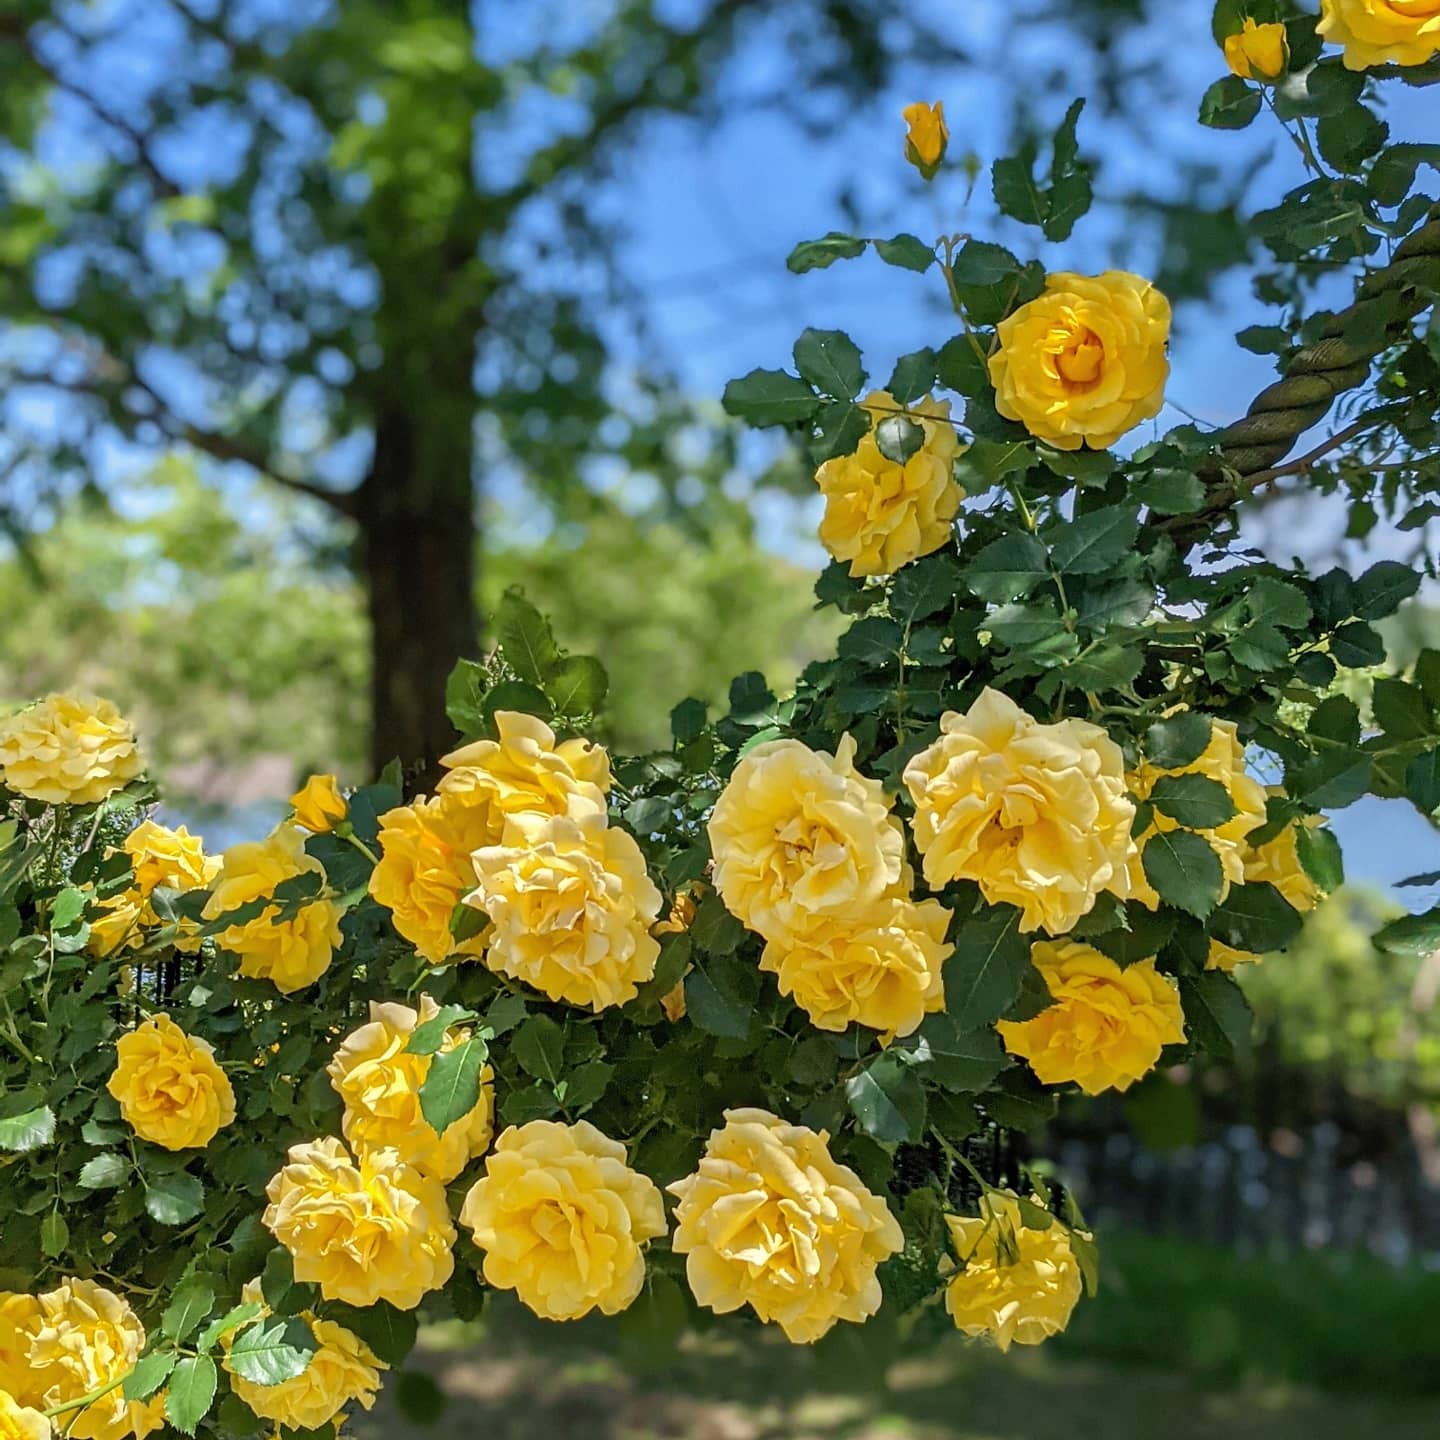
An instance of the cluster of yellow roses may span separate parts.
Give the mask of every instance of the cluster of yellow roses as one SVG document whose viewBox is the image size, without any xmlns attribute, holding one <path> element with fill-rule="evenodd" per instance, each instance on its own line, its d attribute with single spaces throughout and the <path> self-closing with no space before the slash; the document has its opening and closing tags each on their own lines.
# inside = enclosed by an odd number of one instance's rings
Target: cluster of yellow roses
<svg viewBox="0 0 1440 1440">
<path fill-rule="evenodd" d="M 1323 38 L 1344 48 L 1343 61 L 1348 69 L 1360 71 L 1388 64 L 1410 67 L 1424 64 L 1440 52 L 1440 0 L 1321 0 L 1321 17 L 1316 28 Z M 1290 51 L 1284 23 L 1259 23 L 1247 16 L 1241 29 L 1224 40 L 1225 57 L 1233 73 L 1242 78 L 1270 82 L 1279 79 L 1288 68 Z"/>
</svg>

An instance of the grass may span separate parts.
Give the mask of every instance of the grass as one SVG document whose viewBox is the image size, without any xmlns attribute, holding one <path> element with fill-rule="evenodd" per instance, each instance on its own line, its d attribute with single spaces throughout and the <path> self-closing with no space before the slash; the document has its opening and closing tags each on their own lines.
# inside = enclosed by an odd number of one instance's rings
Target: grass
<svg viewBox="0 0 1440 1440">
<path fill-rule="evenodd" d="M 733 1320 L 685 1335 L 677 1347 L 635 1340 L 607 1321 L 548 1327 L 499 1296 L 480 1325 L 439 1327 L 428 1333 L 406 1379 L 352 1426 L 357 1440 L 443 1440 L 475 1432 L 494 1440 L 957 1440 L 1215 1440 L 1345 1440 L 1383 1430 L 1389 1440 L 1435 1440 L 1436 1424 L 1434 1355 L 1440 1328 L 1440 1276 L 1392 1270 L 1360 1259 L 1310 1256 L 1282 1263 L 1242 1259 L 1183 1242 L 1112 1236 L 1107 1247 L 1106 1292 L 1082 1308 L 1068 1336 L 1038 1350 L 1013 1350 L 1007 1357 L 953 1335 L 921 1345 L 883 1315 L 864 1328 L 842 1326 L 817 1348 L 801 1349 Z M 452 1401 L 433 1427 L 418 1426 L 395 1404 L 398 1390 L 413 1413 L 437 1400 L 436 1383 Z"/>
</svg>

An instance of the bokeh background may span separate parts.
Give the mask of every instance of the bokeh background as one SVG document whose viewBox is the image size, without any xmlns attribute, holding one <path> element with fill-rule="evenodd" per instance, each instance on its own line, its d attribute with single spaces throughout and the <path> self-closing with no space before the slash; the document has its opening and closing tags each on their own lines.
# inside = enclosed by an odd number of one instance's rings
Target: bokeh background
<svg viewBox="0 0 1440 1440">
<path fill-rule="evenodd" d="M 797 277 L 783 263 L 793 244 L 835 228 L 863 235 L 972 233 L 1036 255 L 1036 237 L 996 215 L 987 165 L 1088 97 L 1080 141 L 1098 163 L 1096 210 L 1043 260 L 1050 269 L 1125 266 L 1154 276 L 1177 305 L 1170 404 L 1155 425 L 1232 420 L 1274 371 L 1234 335 L 1277 319 L 1238 221 L 1297 183 L 1300 163 L 1278 125 L 1225 134 L 1195 124 L 1199 96 L 1224 68 L 1201 0 L 911 0 L 81 0 L 5 0 L 0 5 L 0 703 L 74 685 L 107 693 L 137 718 L 173 812 L 219 845 L 263 832 L 312 768 L 358 781 L 391 752 L 423 753 L 449 660 L 484 649 L 483 611 L 514 584 L 551 615 L 562 644 L 603 657 L 612 681 L 606 739 L 627 750 L 665 742 L 669 707 L 688 694 L 715 700 L 747 668 L 782 686 L 834 642 L 833 622 L 813 612 L 817 506 L 809 468 L 783 441 L 737 433 L 717 404 L 727 378 L 785 362 L 804 325 L 848 329 L 882 375 L 894 357 L 950 335 L 942 286 L 867 258 Z M 1243 976 L 1259 1025 L 1250 1052 L 1199 1074 L 1159 1074 L 1113 1105 L 1067 1110 L 1038 1147 L 1076 1185 L 1105 1241 L 1105 1290 L 1044 1353 L 1005 1357 L 878 1322 L 798 1355 L 733 1325 L 679 1340 L 659 1318 L 545 1331 L 502 1302 L 477 1330 L 436 1330 L 417 1369 L 357 1431 L 367 1436 L 483 1422 L 495 1436 L 934 1437 L 987 1440 L 1149 1436 L 1433 1435 L 1440 1377 L 1440 961 L 1376 951 L 1369 938 L 1387 917 L 1434 903 L 1440 840 L 1409 805 L 1370 798 L 1335 815 L 1350 883 L 1314 915 L 1298 947 Z M 1433 520 L 1280 492 L 1251 507 L 1244 533 L 1260 551 L 1324 568 L 1435 553 Z M 943 98 L 952 131 L 951 165 L 930 187 L 902 162 L 902 106 Z M 1392 667 L 1440 640 L 1440 600 L 1428 586 L 1388 629 Z M 1433 90 L 1388 87 L 1386 116 L 1395 138 L 1436 141 Z M 1347 680 L 1363 706 L 1370 676 Z"/>
</svg>

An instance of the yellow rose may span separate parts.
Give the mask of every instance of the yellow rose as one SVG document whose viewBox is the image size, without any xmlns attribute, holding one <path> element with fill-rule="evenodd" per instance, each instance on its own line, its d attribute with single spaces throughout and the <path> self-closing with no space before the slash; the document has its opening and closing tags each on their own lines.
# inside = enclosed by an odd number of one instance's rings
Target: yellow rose
<svg viewBox="0 0 1440 1440">
<path fill-rule="evenodd" d="M 143 764 L 131 725 L 109 700 L 69 694 L 54 694 L 0 723 L 0 782 L 19 795 L 49 804 L 91 804 L 103 800 L 142 773 Z"/>
<path fill-rule="evenodd" d="M 996 1027 L 1008 1052 L 1027 1060 L 1038 1079 L 1046 1086 L 1076 1082 L 1088 1096 L 1112 1089 L 1123 1092 L 1155 1066 L 1165 1045 L 1184 1041 L 1184 1020 L 1177 985 L 1148 959 L 1123 967 L 1087 944 L 1071 941 L 1034 943 L 1031 956 L 1052 997 L 1052 1004 L 1033 1018 L 1022 1022 L 998 1022 Z"/>
<path fill-rule="evenodd" d="M 906 158 L 929 179 L 943 158 L 950 137 L 941 101 L 932 105 L 920 101 L 903 108 L 902 116 L 907 125 L 906 146 Z"/>
<path fill-rule="evenodd" d="M 953 1246 L 964 1268 L 957 1270 L 946 1286 L 946 1309 L 959 1330 L 970 1337 L 989 1335 L 1003 1353 L 1013 1344 L 1035 1345 L 1064 1330 L 1081 1295 L 1083 1282 L 1068 1231 L 1057 1222 L 1042 1230 L 1024 1228 L 1014 1192 L 989 1191 L 980 1198 L 978 1217 L 945 1216 Z"/>
<path fill-rule="evenodd" d="M 268 906 L 259 917 L 240 925 L 231 925 L 215 936 L 218 944 L 238 957 L 240 975 L 271 980 L 282 994 L 290 994 L 311 984 L 327 971 L 335 948 L 341 944 L 340 908 L 328 899 L 318 899 L 303 905 L 290 918 L 276 919 L 279 906 Z M 224 853 L 218 879 L 201 915 L 210 921 L 253 901 L 270 896 L 281 882 L 303 874 L 325 875 L 320 863 L 305 853 L 302 835 L 293 826 L 281 825 L 265 841 L 236 844 Z"/>
<path fill-rule="evenodd" d="M 954 947 L 945 940 L 952 913 L 934 900 L 919 903 L 894 897 L 879 900 L 859 922 L 821 922 L 807 933 L 766 944 L 759 966 L 776 975 L 781 993 L 791 997 L 818 1029 L 839 1033 L 855 1022 L 900 1038 L 914 1032 L 927 1014 L 944 1008 L 942 968 Z"/>
<path fill-rule="evenodd" d="M 40 1308 L 35 1295 L 0 1291 L 0 1388 L 8 1392 L 22 1405 L 35 1405 L 39 1403 L 40 1393 L 28 1361 L 29 1350 L 33 1330 L 38 1327 Z"/>
<path fill-rule="evenodd" d="M 0 1389 L 0 1440 L 51 1440 L 51 1422 L 39 1411 L 19 1404 L 7 1391 Z"/>
<path fill-rule="evenodd" d="M 1344 65 L 1351 70 L 1363 70 L 1390 63 L 1402 66 L 1422 65 L 1440 52 L 1440 0 L 1321 0 L 1322 17 L 1316 29 L 1328 42 L 1344 46 Z"/>
<path fill-rule="evenodd" d="M 1103 450 L 1161 410 L 1169 367 L 1166 351 L 1171 315 L 1170 303 L 1150 282 L 1128 272 L 1108 271 L 1096 278 L 1061 272 L 1048 276 L 1045 293 L 1022 306 L 997 326 L 999 347 L 988 362 L 1000 415 L 1023 424 L 1030 434 L 1063 450 L 1077 450 L 1084 442 Z"/>
<path fill-rule="evenodd" d="M 854 767 L 855 741 L 846 734 L 833 755 L 812 750 L 795 739 L 780 739 L 759 745 L 736 766 L 707 823 L 714 857 L 713 882 L 729 911 L 766 939 L 779 940 L 805 932 L 816 919 L 844 920 L 862 914 L 901 880 L 904 842 L 879 781 L 862 777 Z"/>
<path fill-rule="evenodd" d="M 117 1040 L 117 1064 L 106 1088 L 119 1104 L 122 1117 L 141 1138 L 172 1151 L 206 1146 L 219 1130 L 233 1122 L 237 1113 L 231 1083 L 214 1058 L 213 1048 L 205 1040 L 187 1035 L 164 1014 L 158 1014 Z"/>
<path fill-rule="evenodd" d="M 1122 752 L 1101 728 L 1072 717 L 1050 725 L 1035 720 L 1005 695 L 987 687 L 964 715 L 949 711 L 942 717 L 940 738 L 909 762 L 902 777 L 915 805 L 913 829 L 928 884 L 936 891 L 954 880 L 974 879 L 988 903 L 1009 903 L 1022 909 L 1021 929 L 1063 933 L 1092 908 L 1100 891 L 1125 887 L 1134 807 L 1127 797 Z"/>
<path fill-rule="evenodd" d="M 906 414 L 924 432 L 922 446 L 901 465 L 880 453 L 875 427 L 900 408 L 888 392 L 874 391 L 862 402 L 869 410 L 872 427 L 852 454 L 833 458 L 821 464 L 814 478 L 826 502 L 818 536 L 833 558 L 849 562 L 852 577 L 892 574 L 903 566 L 948 544 L 964 492 L 953 478 L 953 460 L 963 450 L 949 421 L 949 402 L 926 399 L 908 407 Z"/>
<path fill-rule="evenodd" d="M 870 1192 L 852 1170 L 835 1162 L 828 1149 L 828 1134 L 786 1123 L 762 1109 L 727 1109 L 724 1127 L 712 1132 L 696 1173 L 667 1187 L 679 1199 L 672 1250 L 687 1257 L 687 1281 L 698 1304 L 724 1315 L 748 1305 L 762 1321 L 777 1323 L 792 1343 L 812 1343 L 841 1321 L 864 1322 L 882 1303 L 876 1267 L 904 1247 L 904 1235 L 882 1198 Z"/>
<path fill-rule="evenodd" d="M 0 1382 L 20 1404 L 44 1411 L 77 1400 L 125 1376 L 136 1364 L 146 1344 L 145 1330 L 125 1300 L 89 1280 L 65 1279 L 56 1290 L 24 1299 L 32 1302 L 19 1316 L 15 1331 L 23 1356 L 23 1380 L 0 1373 Z M 140 1440 L 163 1424 L 163 1395 L 144 1402 L 126 1402 L 118 1386 L 77 1412 L 67 1412 L 64 1421 L 65 1434 L 75 1440 Z"/>
<path fill-rule="evenodd" d="M 467 1193 L 459 1218 L 484 1254 L 483 1273 L 488 1285 L 513 1291 L 534 1313 L 551 1320 L 575 1320 L 595 1310 L 611 1316 L 627 1308 L 642 1290 L 645 1272 L 643 1244 L 667 1232 L 663 1198 L 652 1180 L 627 1166 L 625 1148 L 584 1120 L 571 1125 L 539 1120 L 504 1130 L 486 1160 L 485 1175 Z"/>
<path fill-rule="evenodd" d="M 437 1136 L 421 1112 L 419 1092 L 429 1072 L 433 1055 L 407 1053 L 406 1046 L 417 1025 L 435 1018 L 439 1007 L 429 995 L 422 995 L 419 1012 L 398 1003 L 369 1003 L 370 1020 L 343 1040 L 327 1070 L 334 1088 L 344 1101 L 343 1135 L 356 1154 L 379 1149 L 393 1149 L 402 1162 L 446 1184 L 455 1178 L 472 1157 L 483 1153 L 491 1138 L 493 1123 L 493 1070 L 487 1065 L 482 1072 L 480 1092 L 475 1107 Z M 470 1032 L 447 1030 L 439 1052 L 451 1050 Z"/>
<path fill-rule="evenodd" d="M 239 1376 L 230 1365 L 228 1352 L 233 1336 L 223 1340 L 226 1352 L 221 1363 L 229 1375 L 230 1389 L 255 1415 L 289 1429 L 316 1429 L 335 1421 L 337 1430 L 346 1418 L 344 1408 L 356 1400 L 366 1411 L 372 1407 L 382 1382 L 379 1372 L 388 1368 L 354 1333 L 336 1323 L 302 1311 L 302 1317 L 316 1345 L 302 1374 L 276 1384 L 262 1385 Z M 263 1304 L 260 1282 L 252 1279 L 243 1289 L 242 1301 Z"/>
<path fill-rule="evenodd" d="M 1325 894 L 1305 869 L 1299 855 L 1298 842 L 1300 827 L 1317 828 L 1325 823 L 1323 815 L 1311 815 L 1288 823 L 1270 839 L 1257 846 L 1246 845 L 1244 856 L 1244 879 L 1246 883 L 1267 883 L 1275 887 L 1292 907 L 1304 914 L 1313 910 Z M 1280 787 L 1270 787 L 1269 795 L 1284 794 Z"/>
<path fill-rule="evenodd" d="M 331 774 L 310 775 L 300 790 L 290 797 L 295 825 L 314 834 L 323 834 L 331 831 L 348 815 L 348 806 L 339 788 L 336 777 Z"/>
<path fill-rule="evenodd" d="M 490 812 L 486 807 L 467 804 L 463 797 L 449 793 L 392 809 L 380 817 L 379 842 L 382 854 L 369 879 L 369 894 L 390 911 L 395 930 L 432 964 L 442 964 L 453 955 L 474 956 L 483 953 L 488 937 L 482 933 L 457 942 L 450 929 L 454 908 L 476 884 L 471 852 L 495 839 Z"/>
<path fill-rule="evenodd" d="M 653 976 L 660 946 L 650 933 L 664 899 L 646 872 L 644 856 L 631 834 L 608 827 L 604 813 L 582 813 L 579 819 L 529 812 L 508 816 L 502 843 L 477 849 L 473 857 L 479 884 L 465 902 L 484 911 L 491 921 L 485 962 L 495 971 L 523 981 L 552 999 L 599 1010 L 634 999 L 640 985 Z"/>
<path fill-rule="evenodd" d="M 1247 963 L 1258 963 L 1263 959 L 1262 955 L 1239 950 L 1225 944 L 1217 939 L 1210 938 L 1205 968 L 1209 970 L 1219 970 L 1228 973 L 1233 973 L 1237 966 Z"/>
<path fill-rule="evenodd" d="M 439 783 L 439 793 L 484 811 L 489 817 L 490 835 L 476 844 L 500 842 L 505 816 L 527 811 L 564 815 L 605 811 L 605 796 L 613 784 L 606 750 L 580 737 L 557 744 L 554 732 L 544 721 L 522 712 L 496 711 L 494 717 L 499 739 L 476 741 L 444 757 L 441 762 L 448 772 Z"/>
<path fill-rule="evenodd" d="M 1244 751 L 1235 722 L 1215 720 L 1206 749 L 1192 763 L 1166 770 L 1144 761 L 1129 778 L 1130 789 L 1137 801 L 1147 801 L 1162 775 L 1198 774 L 1217 782 L 1228 792 L 1237 813 L 1220 826 L 1195 831 L 1208 841 L 1219 858 L 1222 871 L 1222 900 L 1232 885 L 1246 881 L 1247 835 L 1266 823 L 1266 790 L 1246 772 Z M 1129 863 L 1129 895 L 1152 910 L 1157 908 L 1161 899 L 1144 874 L 1143 849 L 1154 834 L 1182 828 L 1171 818 L 1153 809 L 1150 825 L 1138 839 Z"/>
<path fill-rule="evenodd" d="M 1290 58 L 1286 27 L 1280 23 L 1257 24 L 1254 19 L 1246 17 L 1241 31 L 1225 37 L 1223 49 L 1227 63 L 1233 74 L 1241 78 L 1273 81 L 1285 73 Z"/>
<path fill-rule="evenodd" d="M 451 1248 L 455 1238 L 442 1183 L 401 1162 L 394 1151 L 365 1152 L 354 1162 L 340 1140 L 328 1137 L 290 1147 L 287 1163 L 269 1182 L 263 1222 L 292 1256 L 297 1281 L 319 1284 L 322 1297 L 364 1307 L 382 1299 L 402 1310 L 414 1309 L 426 1293 L 442 1288 L 453 1272 Z"/>
<path fill-rule="evenodd" d="M 133 948 L 145 942 L 144 929 L 163 924 L 150 899 L 157 888 L 186 893 L 209 886 L 220 872 L 221 858 L 206 855 L 201 837 L 191 835 L 183 824 L 173 830 L 147 818 L 128 835 L 120 848 L 130 856 L 133 874 L 130 888 L 120 894 L 99 902 L 99 913 L 91 922 L 90 948 L 94 954 L 109 955 L 122 946 Z M 201 946 L 192 922 L 182 922 L 174 943 L 177 950 L 194 953 Z"/>
</svg>

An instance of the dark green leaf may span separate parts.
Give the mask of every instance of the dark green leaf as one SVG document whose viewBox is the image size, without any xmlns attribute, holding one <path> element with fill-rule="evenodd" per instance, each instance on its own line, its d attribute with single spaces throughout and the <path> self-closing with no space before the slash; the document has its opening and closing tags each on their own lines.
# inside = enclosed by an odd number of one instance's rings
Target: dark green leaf
<svg viewBox="0 0 1440 1440">
<path fill-rule="evenodd" d="M 1284 949 L 1301 930 L 1302 917 L 1271 884 L 1248 883 L 1233 887 L 1224 901 L 1210 915 L 1207 928 L 1210 934 L 1232 948 L 1256 954 L 1263 954 Z"/>
<path fill-rule="evenodd" d="M 1156 780 L 1149 797 L 1154 809 L 1190 829 L 1215 829 L 1235 817 L 1236 808 L 1228 790 L 1217 781 L 1201 774 L 1191 772 L 1177 775 L 1164 775 Z"/>
<path fill-rule="evenodd" d="M 1382 619 L 1394 613 L 1404 601 L 1417 593 L 1421 582 L 1421 575 L 1417 569 L 1398 561 L 1381 561 L 1366 570 L 1355 582 L 1356 609 L 1354 613 L 1362 620 Z"/>
<path fill-rule="evenodd" d="M 385 1301 L 363 1308 L 333 1303 L 327 1305 L 327 1317 L 359 1336 L 378 1358 L 392 1367 L 399 1366 L 414 1347 L 418 1330 L 418 1320 L 414 1312 L 402 1312 Z"/>
<path fill-rule="evenodd" d="M 934 249 L 912 234 L 902 233 L 888 240 L 876 240 L 874 244 L 877 253 L 886 264 L 924 273 L 935 260 Z"/>
<path fill-rule="evenodd" d="M 1018 531 L 1001 537 L 982 548 L 965 568 L 965 580 L 972 593 L 984 600 L 999 604 L 1023 598 L 1048 576 L 1047 552 L 1044 546 L 1030 534 Z"/>
<path fill-rule="evenodd" d="M 172 1351 L 158 1351 L 142 1358 L 125 1378 L 121 1388 L 122 1397 L 128 1401 L 145 1401 L 158 1391 L 167 1380 L 179 1357 Z"/>
<path fill-rule="evenodd" d="M 969 335 L 961 334 L 946 342 L 936 356 L 937 377 L 941 385 L 965 397 L 974 398 L 988 392 L 991 387 L 986 354 L 978 342 Z"/>
<path fill-rule="evenodd" d="M 1194 763 L 1206 749 L 1211 740 L 1212 728 L 1210 717 L 1189 711 L 1182 712 L 1154 724 L 1146 732 L 1144 740 L 1145 758 L 1159 769 L 1177 769 Z"/>
<path fill-rule="evenodd" d="M 180 1171 L 145 1177 L 145 1210 L 159 1224 L 170 1226 L 180 1225 L 196 1217 L 203 1209 L 204 1190 L 200 1179 Z"/>
<path fill-rule="evenodd" d="M 500 647 L 506 662 L 521 679 L 536 686 L 542 686 L 559 659 L 559 655 L 548 620 L 516 590 L 510 590 L 502 597 L 496 616 L 496 629 Z"/>
<path fill-rule="evenodd" d="M 969 1030 L 961 1029 L 953 1015 L 941 1013 L 927 1016 L 919 1031 L 920 1039 L 929 1054 L 928 1071 L 941 1086 L 953 1092 L 974 1092 L 982 1090 L 1010 1063 L 992 1027 Z"/>
<path fill-rule="evenodd" d="M 195 1275 L 181 1283 L 174 1292 L 161 1318 L 161 1332 L 167 1338 L 176 1341 L 184 1341 L 210 1313 L 214 1306 L 215 1292 L 213 1283 L 205 1275 Z"/>
<path fill-rule="evenodd" d="M 847 399 L 824 403 L 821 407 L 815 422 L 816 432 L 809 445 L 811 457 L 818 465 L 831 458 L 853 454 L 871 428 L 871 414 L 862 406 Z"/>
<path fill-rule="evenodd" d="M 488 1055 L 487 1042 L 473 1035 L 452 1049 L 435 1055 L 420 1090 L 421 1111 L 426 1121 L 437 1134 L 442 1134 L 451 1124 L 472 1112 L 479 1098 L 481 1072 Z"/>
<path fill-rule="evenodd" d="M 571 655 L 558 660 L 551 669 L 545 688 L 557 715 L 571 717 L 599 713 L 608 691 L 608 676 L 602 663 L 596 657 L 587 655 Z"/>
<path fill-rule="evenodd" d="M 406 1370 L 396 1378 L 395 1401 L 398 1409 L 413 1425 L 428 1426 L 436 1424 L 444 1414 L 448 1404 L 447 1394 L 431 1375 L 418 1371 Z"/>
<path fill-rule="evenodd" d="M 839 400 L 851 400 L 859 393 L 865 378 L 860 352 L 848 335 L 840 331 L 824 331 L 808 327 L 794 344 L 794 361 L 799 374 L 824 394 Z"/>
<path fill-rule="evenodd" d="M 1377 678 L 1372 689 L 1372 710 L 1376 721 L 1391 741 L 1400 742 L 1428 739 L 1437 733 L 1424 693 L 1415 685 L 1394 678 Z"/>
<path fill-rule="evenodd" d="M 864 1131 L 882 1142 L 897 1143 L 907 1140 L 918 1140 L 924 1131 L 926 1108 L 924 1090 L 913 1070 L 903 1064 L 898 1056 L 886 1054 L 845 1082 L 845 1094 L 851 1110 Z"/>
<path fill-rule="evenodd" d="M 1165 902 L 1201 919 L 1209 915 L 1219 900 L 1223 877 L 1219 859 L 1212 847 L 1201 835 L 1186 831 L 1156 831 L 1145 844 L 1142 853 L 1143 871 L 1149 883 Z"/>
<path fill-rule="evenodd" d="M 1181 976 L 1180 990 L 1188 1038 L 1222 1059 L 1229 1059 L 1248 1045 L 1252 1020 L 1250 1008 L 1243 994 L 1231 977 L 1213 969 L 1194 976 Z"/>
<path fill-rule="evenodd" d="M 1069 574 L 1093 574 L 1105 572 L 1133 550 L 1138 531 L 1138 511 L 1132 505 L 1106 507 L 1057 526 L 1050 534 L 1052 562 L 1063 572 Z"/>
<path fill-rule="evenodd" d="M 864 252 L 867 243 L 865 239 L 838 232 L 831 232 L 821 239 L 799 242 L 787 257 L 786 266 L 792 273 L 801 274 L 817 269 L 825 269 L 838 260 L 845 260 L 858 257 Z"/>
<path fill-rule="evenodd" d="M 1377 932 L 1373 943 L 1383 952 L 1421 957 L 1427 956 L 1440 948 L 1440 906 L 1421 914 L 1404 916 L 1388 923 Z"/>
<path fill-rule="evenodd" d="M 510 1053 L 519 1065 L 530 1075 L 553 1084 L 560 1079 L 563 1073 L 564 1032 L 554 1020 L 544 1015 L 535 1015 L 526 1020 L 514 1033 L 510 1046 Z"/>
<path fill-rule="evenodd" d="M 446 1005 L 440 1007 L 430 1020 L 419 1022 L 411 1033 L 405 1048 L 407 1053 L 421 1055 L 432 1055 L 441 1049 L 447 1031 L 458 1023 L 476 1018 L 476 1012 L 462 1005 Z"/>
<path fill-rule="evenodd" d="M 1440 806 L 1440 749 L 1433 749 L 1409 760 L 1405 773 L 1405 794 L 1424 815 L 1432 815 Z"/>
<path fill-rule="evenodd" d="M 726 413 L 741 419 L 758 428 L 780 425 L 794 425 L 811 419 L 819 407 L 819 402 L 811 386 L 794 376 L 778 370 L 755 369 L 743 377 L 731 380 L 723 391 L 722 405 Z"/>
<path fill-rule="evenodd" d="M 1000 245 L 971 239 L 967 241 L 955 255 L 952 268 L 956 284 L 980 287 L 995 286 L 1014 280 L 1021 270 L 1021 263 L 1013 253 Z"/>
<path fill-rule="evenodd" d="M 894 463 L 903 465 L 923 447 L 925 435 L 922 426 L 905 415 L 890 415 L 881 420 L 875 428 L 876 444 L 882 455 Z"/>
<path fill-rule="evenodd" d="M 93 1157 L 82 1166 L 77 1182 L 86 1189 L 101 1189 L 114 1188 L 124 1184 L 131 1174 L 131 1165 L 128 1159 L 114 1153 L 104 1153 Z"/>
<path fill-rule="evenodd" d="M 1151 472 L 1130 488 L 1132 497 L 1149 507 L 1151 511 L 1163 515 L 1175 515 L 1192 513 L 1203 505 L 1206 494 L 1205 487 L 1196 475 L 1188 471 L 1173 469 L 1162 469 Z"/>
<path fill-rule="evenodd" d="M 678 703 L 671 711 L 670 719 L 672 736 L 677 744 L 686 744 L 698 738 L 704 731 L 707 721 L 707 708 L 705 702 L 694 698 L 688 698 Z"/>
<path fill-rule="evenodd" d="M 1200 122 L 1207 127 L 1225 129 L 1241 129 L 1251 124 L 1262 107 L 1262 95 L 1259 87 L 1251 85 L 1241 78 L 1231 75 L 1211 85 L 1202 98 L 1199 115 Z"/>
<path fill-rule="evenodd" d="M 1030 966 L 1030 941 L 1019 932 L 1021 913 L 1012 906 L 1003 905 L 986 908 L 962 922 L 954 935 L 955 951 L 943 968 L 947 1012 L 961 1033 L 993 1025 L 1019 994 L 1026 968 Z"/>
<path fill-rule="evenodd" d="M 48 1145 L 53 1141 L 55 1132 L 55 1116 L 49 1106 L 41 1106 L 24 1112 L 10 1118 L 0 1119 L 0 1150 L 16 1153 L 26 1153 Z"/>
</svg>

